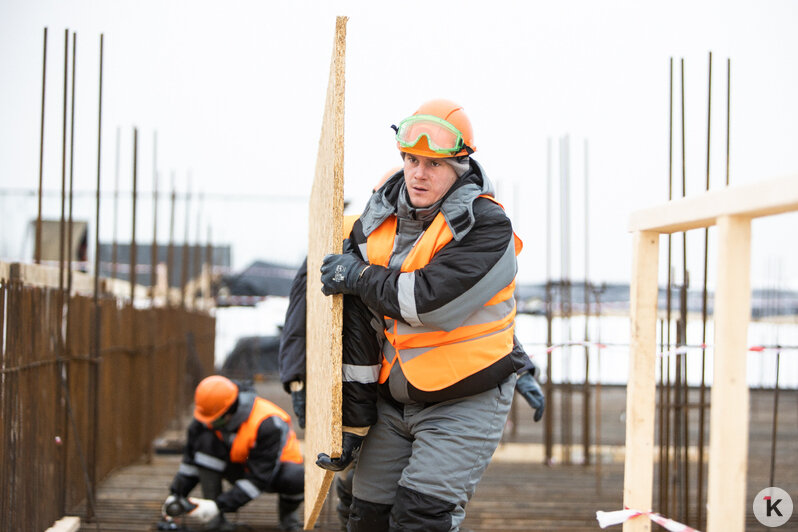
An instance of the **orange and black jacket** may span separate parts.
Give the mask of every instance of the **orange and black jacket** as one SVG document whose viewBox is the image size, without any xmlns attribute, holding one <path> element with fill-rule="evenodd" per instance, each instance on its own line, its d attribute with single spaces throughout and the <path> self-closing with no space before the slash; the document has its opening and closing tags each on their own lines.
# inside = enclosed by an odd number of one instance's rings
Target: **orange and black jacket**
<svg viewBox="0 0 798 532">
<path fill-rule="evenodd" d="M 472 159 L 470 171 L 460 177 L 439 203 L 425 209 L 414 209 L 407 200 L 403 172 L 398 172 L 372 196 L 350 235 L 348 249 L 371 264 L 358 283 L 357 296 L 382 319 L 384 339 L 379 374 L 380 393 L 389 400 L 401 403 L 432 403 L 479 393 L 492 387 L 528 363 L 523 351 L 514 348 L 515 302 L 513 296 L 517 254 L 521 246 L 502 207 L 493 200 L 493 188 L 480 165 Z"/>
<path fill-rule="evenodd" d="M 274 484 L 282 463 L 289 462 L 299 464 L 303 462 L 298 440 L 292 428 L 289 415 L 275 404 L 257 396 L 251 391 L 243 391 L 239 394 L 237 411 L 223 430 L 215 431 L 195 420 L 189 426 L 185 451 L 178 473 L 172 482 L 171 491 L 178 495 L 187 496 L 199 480 L 199 467 L 217 471 L 225 477 L 242 477 L 235 480 L 231 489 L 221 494 L 215 499 L 221 510 L 227 512 L 234 511 L 263 492 L 276 492 Z"/>
</svg>

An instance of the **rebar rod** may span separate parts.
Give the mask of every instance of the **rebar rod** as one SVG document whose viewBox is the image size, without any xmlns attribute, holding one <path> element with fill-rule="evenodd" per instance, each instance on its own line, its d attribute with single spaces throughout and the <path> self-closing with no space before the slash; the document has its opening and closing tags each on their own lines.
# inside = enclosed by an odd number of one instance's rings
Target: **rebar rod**
<svg viewBox="0 0 798 532">
<path fill-rule="evenodd" d="M 115 183 L 113 209 L 113 238 L 112 242 L 110 276 L 112 279 L 116 279 L 117 274 L 118 254 L 118 214 L 119 210 L 118 205 L 119 199 L 120 159 L 120 128 L 117 126 L 116 133 L 115 168 Z"/>
<path fill-rule="evenodd" d="M 703 500 L 704 492 L 703 488 L 704 480 L 704 443 L 706 396 L 706 349 L 702 346 L 701 353 L 701 380 L 700 384 L 699 409 L 697 482 L 697 498 L 698 502 L 696 522 L 699 528 L 703 528 Z M 704 231 L 704 256 L 702 302 L 702 345 L 706 345 L 707 313 L 708 288 L 707 290 L 709 229 L 707 226 Z M 708 77 L 707 136 L 706 167 L 706 177 L 705 190 L 710 191 L 710 162 L 711 128 L 712 78 L 712 52 L 709 52 Z"/>
<path fill-rule="evenodd" d="M 570 196 L 569 139 L 567 135 L 560 138 L 560 180 L 561 260 L 560 268 L 561 272 L 560 290 L 561 330 L 563 342 L 570 343 L 571 339 L 570 321 L 571 315 L 570 264 Z M 572 423 L 572 385 L 570 371 L 571 351 L 570 347 L 565 347 L 561 354 L 561 363 L 563 371 L 561 386 L 561 438 L 563 458 L 563 463 L 570 464 L 572 460 L 573 432 Z"/>
<path fill-rule="evenodd" d="M 64 52 L 63 115 L 62 140 L 61 212 L 59 231 L 59 276 L 58 299 L 58 322 L 61 323 L 64 317 L 64 305 L 65 301 L 64 288 L 64 269 L 66 186 L 67 132 L 67 116 L 69 61 L 69 30 L 65 29 Z M 63 327 L 58 327 L 57 340 L 57 352 L 56 379 L 61 383 L 67 367 L 64 362 L 65 342 Z M 67 399 L 65 395 L 63 386 L 59 386 L 58 391 L 54 394 L 56 398 L 55 412 L 62 412 L 56 428 L 58 434 L 65 434 L 68 423 L 67 414 L 63 407 Z M 64 491 L 65 479 L 63 475 L 60 479 L 60 485 L 52 487 L 56 490 L 57 507 L 63 515 L 66 510 L 66 499 Z M 61 445 L 57 454 L 62 464 L 66 462 L 66 449 Z"/>
<path fill-rule="evenodd" d="M 778 427 L 778 416 L 779 394 L 780 387 L 779 384 L 780 358 L 781 351 L 777 351 L 776 356 L 776 375 L 774 391 L 773 418 L 772 424 L 771 445 L 770 472 L 769 480 L 770 479 L 769 486 L 775 486 L 775 469 L 777 445 Z"/>
<path fill-rule="evenodd" d="M 167 304 L 172 305 L 169 296 L 171 284 L 172 286 L 171 279 L 176 276 L 173 275 L 174 261 L 174 238 L 175 216 L 176 193 L 175 188 L 175 179 L 174 172 L 172 172 L 171 181 L 170 212 L 169 241 L 167 251 Z"/>
<path fill-rule="evenodd" d="M 87 451 L 89 459 L 88 472 L 89 480 L 87 490 L 87 500 L 96 501 L 96 474 L 98 455 L 99 423 L 100 411 L 98 398 L 101 331 L 101 310 L 99 302 L 100 253 L 99 238 L 100 231 L 101 169 L 102 113 L 104 35 L 100 33 L 98 120 L 97 162 L 96 203 L 94 259 L 94 291 L 93 295 L 94 317 L 94 323 L 92 341 L 92 360 L 89 387 L 89 404 L 92 408 L 93 412 L 91 424 L 92 428 L 92 435 L 89 440 L 89 450 Z M 94 504 L 87 506 L 87 520 L 92 520 L 94 516 Z"/>
<path fill-rule="evenodd" d="M 157 224 L 158 190 L 157 152 L 157 132 L 153 132 L 153 235 L 151 251 L 151 271 L 150 275 L 151 301 L 151 306 L 155 306 L 155 300 L 157 281 L 156 275 L 157 271 L 158 250 L 157 245 Z"/>
<path fill-rule="evenodd" d="M 666 514 L 671 515 L 669 491 L 670 485 L 670 447 L 671 391 L 670 368 L 670 357 L 666 357 L 665 366 L 665 376 L 666 380 L 665 401 L 663 412 L 665 419 L 665 432 L 661 439 L 661 452 L 663 456 L 664 467 L 663 476 L 660 481 L 661 495 L 661 507 Z M 672 56 L 669 60 L 669 134 L 668 157 L 668 201 L 672 200 L 673 192 L 673 60 Z M 668 233 L 667 243 L 667 286 L 666 309 L 666 348 L 670 349 L 671 330 L 672 261 L 672 234 Z"/>
<path fill-rule="evenodd" d="M 551 267 L 551 242 L 552 220 L 552 159 L 551 155 L 552 149 L 552 140 L 547 138 L 547 171 L 546 194 L 546 252 L 545 256 L 546 266 L 546 308 L 545 306 L 547 329 L 547 359 L 545 391 L 546 405 L 544 412 L 545 434 L 545 458 L 546 464 L 552 464 L 553 458 L 553 422 L 554 408 L 552 374 L 552 353 L 550 348 L 553 344 L 552 329 L 553 313 Z"/>
<path fill-rule="evenodd" d="M 59 231 L 59 291 L 63 302 L 64 280 L 64 260 L 65 238 L 65 225 L 66 219 L 65 215 L 66 203 L 66 172 L 67 150 L 67 131 L 68 109 L 68 76 L 69 72 L 68 67 L 69 55 L 69 31 L 68 28 L 65 32 L 64 58 L 63 111 L 62 145 L 61 208 Z"/>
<path fill-rule="evenodd" d="M 137 134 L 137 128 L 133 128 L 133 156 L 132 195 L 132 223 L 130 253 L 130 273 L 129 277 L 130 285 L 130 295 L 131 305 L 133 305 L 135 300 L 136 271 L 137 261 L 136 225 L 137 181 L 137 153 L 138 149 Z"/>
<path fill-rule="evenodd" d="M 683 468 L 683 474 L 680 478 L 680 486 L 682 497 L 681 504 L 683 508 L 683 516 L 684 522 L 689 522 L 689 494 L 690 474 L 689 449 L 689 410 L 688 406 L 689 400 L 689 387 L 687 371 L 687 358 L 684 354 L 679 357 L 682 363 L 682 396 L 680 400 L 680 414 L 682 426 L 683 439 L 681 445 Z M 687 232 L 683 231 L 683 283 L 681 287 L 680 310 L 682 324 L 681 341 L 680 345 L 687 345 L 688 299 L 688 292 L 690 283 L 687 262 Z M 682 106 L 682 198 L 686 197 L 686 114 L 684 64 L 684 60 L 682 57 L 682 74 L 681 78 Z"/>
<path fill-rule="evenodd" d="M 69 180 L 68 209 L 68 218 L 66 246 L 67 252 L 67 296 L 66 303 L 67 321 L 69 318 L 70 297 L 72 286 L 72 277 L 73 213 L 73 193 L 74 159 L 74 132 L 75 110 L 76 46 L 76 39 L 77 35 L 73 31 L 72 38 L 72 68 L 71 91 L 70 131 Z"/>
<path fill-rule="evenodd" d="M 601 319 L 602 315 L 601 304 L 601 295 L 606 287 L 606 285 L 602 285 L 600 289 L 594 286 L 593 289 L 595 295 L 596 305 L 596 326 L 597 330 L 596 369 L 596 379 L 595 400 L 594 404 L 595 412 L 595 439 L 597 452 L 596 459 L 596 470 L 597 492 L 601 494 L 602 486 L 602 460 L 601 443 L 602 439 L 601 434 L 602 421 L 601 408 L 601 342 L 602 338 L 601 333 Z"/>
<path fill-rule="evenodd" d="M 198 201 L 195 244 L 192 249 L 193 269 L 194 274 L 193 278 L 195 281 L 193 285 L 193 290 L 194 294 L 192 300 L 194 309 L 197 309 L 197 283 L 202 281 L 201 263 L 202 255 L 200 248 L 201 236 L 201 218 L 203 202 L 203 197 L 201 193 L 198 196 Z"/>
<path fill-rule="evenodd" d="M 181 308 L 185 310 L 186 300 L 186 290 L 188 278 L 189 262 L 189 251 L 188 247 L 189 235 L 189 223 L 191 194 L 190 189 L 190 176 L 189 178 L 189 189 L 186 194 L 185 207 L 186 210 L 185 215 L 184 242 L 183 241 L 181 264 L 181 301 L 180 299 Z"/>
<path fill-rule="evenodd" d="M 207 239 L 205 259 L 205 266 L 208 277 L 208 292 L 205 297 L 209 299 L 212 298 L 212 282 L 213 278 L 212 273 L 213 268 L 211 234 L 211 227 L 210 222 L 207 227 Z"/>
<path fill-rule="evenodd" d="M 589 287 L 589 219 L 588 156 L 588 142 L 585 138 L 584 143 L 584 244 L 585 248 L 584 267 L 584 283 L 583 287 L 584 305 L 584 338 L 585 372 L 583 390 L 583 429 L 582 427 L 584 465 L 590 465 L 590 393 L 589 372 L 590 368 L 589 337 L 589 322 L 590 310 Z"/>
<path fill-rule="evenodd" d="M 47 27 L 44 28 L 43 47 L 42 88 L 40 131 L 39 175 L 38 186 L 38 206 L 35 233 L 34 261 L 37 265 L 41 263 L 42 227 L 42 208 L 43 174 L 44 133 L 45 119 L 45 103 L 47 48 Z"/>
</svg>

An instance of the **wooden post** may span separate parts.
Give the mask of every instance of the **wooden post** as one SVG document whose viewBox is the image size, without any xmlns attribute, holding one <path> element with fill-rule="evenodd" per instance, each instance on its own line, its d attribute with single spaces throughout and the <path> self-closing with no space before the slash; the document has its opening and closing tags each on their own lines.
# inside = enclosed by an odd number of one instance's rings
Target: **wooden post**
<svg viewBox="0 0 798 532">
<path fill-rule="evenodd" d="M 627 387 L 625 463 L 624 474 L 624 506 L 636 510 L 647 511 L 652 509 L 654 442 L 656 334 L 657 281 L 659 234 L 651 231 L 637 231 L 633 236 L 632 282 L 630 288 L 630 306 L 631 328 L 629 375 Z M 623 527 L 624 532 L 647 532 L 651 530 L 651 524 L 648 518 L 642 516 L 626 522 Z"/>
<path fill-rule="evenodd" d="M 315 465 L 315 458 L 321 451 L 333 457 L 340 457 L 342 440 L 341 406 L 342 402 L 342 314 L 343 298 L 340 294 L 330 297 L 322 295 L 319 271 L 323 256 L 329 253 L 340 253 L 342 247 L 344 134 L 345 56 L 346 17 L 337 17 L 335 37 L 313 187 L 311 192 L 310 212 L 314 214 L 309 223 L 308 271 L 307 286 L 307 336 L 306 360 L 307 382 L 307 403 L 304 525 L 306 530 L 312 529 L 319 514 L 334 476 L 333 472 L 324 470 Z"/>
<path fill-rule="evenodd" d="M 714 376 L 711 396 L 713 407 L 710 412 L 710 440 L 708 482 L 708 532 L 732 532 L 745 530 L 745 513 L 749 503 L 746 499 L 746 475 L 748 444 L 749 392 L 746 378 L 747 336 L 750 317 L 750 259 L 751 223 L 747 216 L 722 216 L 717 219 L 718 233 L 718 274 L 714 308 L 715 338 Z"/>
</svg>

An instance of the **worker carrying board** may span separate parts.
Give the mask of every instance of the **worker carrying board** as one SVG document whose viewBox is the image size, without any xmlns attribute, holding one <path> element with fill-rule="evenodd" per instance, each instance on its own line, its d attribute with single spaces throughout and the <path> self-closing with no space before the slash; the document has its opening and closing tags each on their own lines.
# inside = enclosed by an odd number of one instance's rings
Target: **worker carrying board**
<svg viewBox="0 0 798 532">
<path fill-rule="evenodd" d="M 472 126 L 462 107 L 447 100 L 433 100 L 422 105 L 415 113 L 395 126 L 395 137 L 404 166 L 372 195 L 340 253 L 325 256 L 321 268 L 322 293 L 356 297 L 379 317 L 382 350 L 369 356 L 343 351 L 343 427 L 341 456 L 318 455 L 317 466 L 338 472 L 356 461 L 348 531 L 457 531 L 465 516 L 465 509 L 500 440 L 516 387 L 542 415 L 543 397 L 530 371 L 529 361 L 514 336 L 516 257 L 522 246 L 500 204 L 495 200 L 493 187 L 484 169 L 471 156 L 475 151 Z M 372 405 L 347 399 L 346 386 L 362 390 L 360 397 L 369 396 L 368 387 L 376 399 Z M 366 314 L 359 330 L 369 330 L 373 316 Z M 344 337 L 348 332 L 347 308 L 344 304 Z"/>
</svg>

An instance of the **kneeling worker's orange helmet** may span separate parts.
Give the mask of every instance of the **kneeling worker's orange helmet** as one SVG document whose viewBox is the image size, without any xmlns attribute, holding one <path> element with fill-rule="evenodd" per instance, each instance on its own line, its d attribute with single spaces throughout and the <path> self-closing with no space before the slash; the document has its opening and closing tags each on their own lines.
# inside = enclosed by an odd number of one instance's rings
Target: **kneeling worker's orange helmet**
<svg viewBox="0 0 798 532">
<path fill-rule="evenodd" d="M 235 402 L 238 396 L 239 391 L 238 386 L 229 379 L 219 375 L 213 375 L 202 380 L 197 387 L 195 391 L 195 404 L 194 417 L 200 422 L 210 426 L 215 421 L 221 417 Z"/>
</svg>

